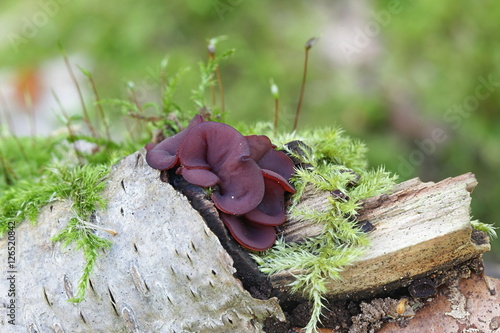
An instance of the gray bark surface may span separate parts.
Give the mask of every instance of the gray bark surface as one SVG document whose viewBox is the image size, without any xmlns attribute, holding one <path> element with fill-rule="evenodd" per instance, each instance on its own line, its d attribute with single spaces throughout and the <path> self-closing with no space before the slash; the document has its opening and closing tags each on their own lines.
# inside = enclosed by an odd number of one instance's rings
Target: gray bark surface
<svg viewBox="0 0 500 333">
<path fill-rule="evenodd" d="M 233 332 L 262 332 L 262 324 L 267 317 L 284 320 L 284 316 L 276 298 L 262 300 L 254 299 L 234 276 L 233 261 L 207 226 L 197 211 L 193 209 L 187 199 L 168 184 L 160 181 L 158 171 L 152 169 L 144 162 L 144 150 L 127 157 L 114 167 L 107 180 L 108 184 L 103 194 L 109 204 L 105 209 L 96 213 L 94 224 L 116 232 L 116 237 L 98 229 L 95 233 L 112 241 L 112 247 L 100 256 L 93 271 L 85 300 L 75 305 L 67 300 L 73 296 L 85 263 L 82 251 L 69 247 L 65 248 L 51 240 L 66 224 L 73 215 L 70 202 L 59 202 L 44 208 L 36 224 L 24 223 L 16 229 L 16 326 L 10 325 L 3 314 L 0 324 L 0 332 Z M 0 262 L 7 263 L 6 236 L 0 242 Z M 9 281 L 3 278 L 0 283 L 1 291 L 9 289 Z M 5 292 L 0 297 L 4 305 L 10 302 Z"/>
</svg>

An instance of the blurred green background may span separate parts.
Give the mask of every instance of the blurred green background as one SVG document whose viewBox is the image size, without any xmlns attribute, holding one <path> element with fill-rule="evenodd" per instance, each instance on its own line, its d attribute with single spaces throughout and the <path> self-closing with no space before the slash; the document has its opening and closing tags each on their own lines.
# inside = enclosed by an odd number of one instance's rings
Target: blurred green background
<svg viewBox="0 0 500 333">
<path fill-rule="evenodd" d="M 176 100 L 183 109 L 194 108 L 189 97 L 199 78 L 197 63 L 207 59 L 207 39 L 223 35 L 228 37 L 217 45 L 217 53 L 234 48 L 236 53 L 220 65 L 229 123 L 264 121 L 272 121 L 274 104 L 269 89 L 269 79 L 273 79 L 280 89 L 281 129 L 290 130 L 298 99 L 304 58 L 304 44 L 311 36 L 321 37 L 310 51 L 308 79 L 299 128 L 338 124 L 350 134 L 366 142 L 372 166 L 381 164 L 400 175 L 402 180 L 417 176 L 426 181 L 435 181 L 469 172 L 475 173 L 479 183 L 473 195 L 472 216 L 484 222 L 495 223 L 500 213 L 500 186 L 496 184 L 500 160 L 500 2 L 491 0 L 457 3 L 453 1 L 324 1 L 309 2 L 230 0 L 142 1 L 52 0 L 23 1 L 3 0 L 0 7 L 0 90 L 3 96 L 3 125 L 10 123 L 5 110 L 15 114 L 32 110 L 41 117 L 54 117 L 54 102 L 51 90 L 56 91 L 67 108 L 78 109 L 77 96 L 67 91 L 68 87 L 74 91 L 61 59 L 58 43 L 63 45 L 73 65 L 81 65 L 92 73 L 101 98 L 125 98 L 127 81 L 134 82 L 139 103 L 160 102 L 159 66 L 165 55 L 170 56 L 166 74 L 173 75 L 179 68 L 190 67 L 176 92 Z M 494 239 L 494 251 L 488 257 L 494 269 L 500 261 L 500 243 Z M 82 74 L 77 73 L 87 99 L 92 100 L 90 89 Z M 119 117 L 117 110 L 107 110 L 109 117 Z M 49 122 L 41 125 L 53 130 L 58 125 Z M 20 117 L 15 126 L 29 126 Z M 33 95 L 27 104 L 25 90 Z"/>
</svg>

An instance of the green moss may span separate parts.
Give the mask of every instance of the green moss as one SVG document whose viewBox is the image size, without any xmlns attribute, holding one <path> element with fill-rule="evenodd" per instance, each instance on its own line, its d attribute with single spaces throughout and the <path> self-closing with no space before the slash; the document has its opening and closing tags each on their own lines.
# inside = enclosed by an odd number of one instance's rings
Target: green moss
<svg viewBox="0 0 500 333">
<path fill-rule="evenodd" d="M 0 183 L 0 195 L 1 195 L 20 180 L 28 180 L 40 176 L 48 162 L 53 159 L 61 158 L 63 154 L 60 143 L 64 138 L 60 136 L 33 139 L 29 138 L 17 138 L 9 136 L 0 136 L 1 143 L 0 148 L 0 168 L 1 172 Z"/>
<path fill-rule="evenodd" d="M 292 203 L 288 213 L 291 218 L 321 223 L 324 227 L 322 234 L 299 243 L 285 243 L 280 239 L 274 247 L 263 253 L 253 255 L 263 273 L 271 274 L 286 270 L 291 271 L 296 279 L 290 287 L 293 293 L 300 293 L 308 298 L 313 306 L 311 319 L 307 326 L 307 332 L 314 332 L 321 317 L 321 312 L 324 305 L 324 296 L 327 290 L 326 284 L 328 280 L 340 280 L 340 272 L 362 254 L 369 241 L 368 237 L 353 221 L 360 208 L 362 200 L 387 191 L 394 186 L 396 177 L 382 168 L 368 169 L 365 157 L 366 147 L 360 142 L 345 136 L 340 128 L 325 128 L 279 137 L 275 140 L 282 143 L 292 140 L 300 140 L 312 149 L 302 149 L 305 153 L 300 157 L 308 167 L 298 169 L 292 180 L 297 191 L 291 199 Z M 320 192 L 339 190 L 350 199 L 330 198 L 328 208 L 320 210 L 299 205 L 301 201 Z"/>
<path fill-rule="evenodd" d="M 481 222 L 477 220 L 472 220 L 471 223 L 472 227 L 477 230 L 485 232 L 490 238 L 496 238 L 497 236 L 495 229 L 498 229 L 494 227 L 493 226 L 493 225 Z"/>
<path fill-rule="evenodd" d="M 39 209 L 52 200 L 55 191 L 54 184 L 47 179 L 51 176 L 46 173 L 48 164 L 53 160 L 60 158 L 63 153 L 60 147 L 61 138 L 42 138 L 38 139 L 3 137 L 0 152 L 0 158 L 3 176 L 0 180 L 0 236 L 4 234 L 7 230 L 8 221 L 18 224 L 26 219 L 34 221 L 38 215 Z"/>
<path fill-rule="evenodd" d="M 101 195 L 105 185 L 104 179 L 109 172 L 112 163 L 106 164 L 89 164 L 72 168 L 63 166 L 54 169 L 53 172 L 57 178 L 57 183 L 54 183 L 55 191 L 60 198 L 66 200 L 71 200 L 72 204 L 73 217 L 69 221 L 63 230 L 53 237 L 52 241 L 62 242 L 64 247 L 75 242 L 75 250 L 83 250 L 86 263 L 77 288 L 77 293 L 72 301 L 78 302 L 83 300 L 90 274 L 101 251 L 108 249 L 111 245 L 111 242 L 103 238 L 97 236 L 94 232 L 94 226 L 89 223 L 92 214 L 99 208 L 104 208 L 106 204 Z"/>
<path fill-rule="evenodd" d="M 53 202 L 67 200 L 71 202 L 73 215 L 65 227 L 52 240 L 62 242 L 64 247 L 74 242 L 75 249 L 83 251 L 86 261 L 75 298 L 71 301 L 79 301 L 83 299 L 90 274 L 100 253 L 112 245 L 109 241 L 95 235 L 93 225 L 89 224 L 91 215 L 98 209 L 106 206 L 101 194 L 105 184 L 104 180 L 112 165 L 117 162 L 120 156 L 124 156 L 134 151 L 137 147 L 125 144 L 120 145 L 100 139 L 87 138 L 91 141 L 98 141 L 100 150 L 91 154 L 78 153 L 67 138 L 61 136 L 42 138 L 25 138 L 5 137 L 2 141 L 0 160 L 2 161 L 3 175 L 0 185 L 0 237 L 5 234 L 12 222 L 17 226 L 24 221 L 35 222 L 41 209 L 46 205 Z"/>
</svg>

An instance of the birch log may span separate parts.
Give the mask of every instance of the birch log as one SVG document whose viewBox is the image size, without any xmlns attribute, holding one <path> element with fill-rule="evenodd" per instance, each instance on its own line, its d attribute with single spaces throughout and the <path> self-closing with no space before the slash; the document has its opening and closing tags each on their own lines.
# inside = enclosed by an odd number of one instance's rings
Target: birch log
<svg viewBox="0 0 500 333">
<path fill-rule="evenodd" d="M 15 280 L 16 300 L 15 325 L 10 325 L 4 308 L 0 325 L 0 332 L 221 332 L 262 332 L 263 322 L 268 317 L 284 321 L 284 316 L 276 298 L 262 300 L 254 299 L 234 276 L 233 261 L 198 213 L 191 206 L 187 199 L 168 184 L 160 181 L 156 170 L 151 169 L 144 161 L 144 150 L 126 158 L 114 167 L 107 180 L 108 184 L 103 194 L 108 202 L 107 209 L 97 212 L 95 224 L 117 232 L 114 237 L 100 230 L 94 231 L 100 236 L 110 239 L 114 245 L 97 260 L 85 300 L 78 304 L 67 302 L 74 294 L 85 263 L 81 249 L 61 248 L 61 244 L 52 242 L 51 238 L 64 227 L 72 215 L 70 202 L 55 203 L 43 209 L 36 224 L 24 223 L 16 229 L 16 267 Z M 10 302 L 5 291 L 9 289 L 9 281 L 2 276 L 0 297 L 4 306 Z M 0 242 L 0 263 L 7 265 L 5 236 Z"/>
</svg>

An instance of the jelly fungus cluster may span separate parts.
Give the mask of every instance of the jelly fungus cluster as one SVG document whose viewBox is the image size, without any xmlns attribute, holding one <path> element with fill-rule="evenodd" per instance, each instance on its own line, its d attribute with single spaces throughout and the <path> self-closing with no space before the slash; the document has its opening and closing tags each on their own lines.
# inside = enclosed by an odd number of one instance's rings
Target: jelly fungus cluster
<svg viewBox="0 0 500 333">
<path fill-rule="evenodd" d="M 147 144 L 146 162 L 153 168 L 160 170 L 176 169 L 176 173 L 182 175 L 189 183 L 203 187 L 213 187 L 211 198 L 219 212 L 221 219 L 237 242 L 249 249 L 256 251 L 266 250 L 274 244 L 276 237 L 276 226 L 283 224 L 286 219 L 284 200 L 285 191 L 294 194 L 295 190 L 289 181 L 294 171 L 294 162 L 283 152 L 275 150 L 268 137 L 261 135 L 244 136 L 232 127 L 222 123 L 204 120 L 201 115 L 196 115 L 185 129 L 157 144 Z"/>
</svg>

